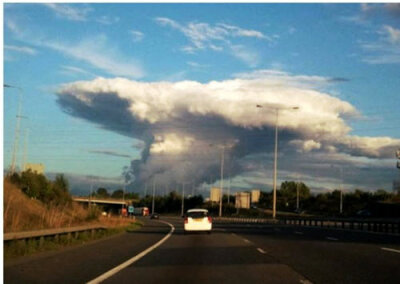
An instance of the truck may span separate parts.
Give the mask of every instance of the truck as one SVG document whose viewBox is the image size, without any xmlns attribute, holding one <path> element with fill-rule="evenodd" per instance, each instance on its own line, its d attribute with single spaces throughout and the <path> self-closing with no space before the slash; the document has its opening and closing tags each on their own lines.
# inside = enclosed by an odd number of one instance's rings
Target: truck
<svg viewBox="0 0 400 284">
<path fill-rule="evenodd" d="M 133 214 L 137 216 L 148 216 L 149 214 L 149 208 L 147 207 L 135 207 L 134 210 Z"/>
</svg>

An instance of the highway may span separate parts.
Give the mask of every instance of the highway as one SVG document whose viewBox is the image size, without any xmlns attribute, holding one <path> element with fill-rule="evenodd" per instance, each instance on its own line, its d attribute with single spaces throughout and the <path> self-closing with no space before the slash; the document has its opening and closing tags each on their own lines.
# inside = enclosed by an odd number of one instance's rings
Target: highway
<svg viewBox="0 0 400 284">
<path fill-rule="evenodd" d="M 215 224 L 212 235 L 201 233 L 183 235 L 182 218 L 171 218 L 152 220 L 144 218 L 145 226 L 140 230 L 130 233 L 126 233 L 106 239 L 56 252 L 48 252 L 4 263 L 4 283 L 86 283 L 94 280 L 103 274 L 106 278 L 103 283 L 397 283 L 400 278 L 400 237 L 329 229 L 271 225 L 243 224 Z M 129 260 L 134 261 L 115 273 L 111 271 Z M 150 251 L 145 250 L 162 240 L 161 244 Z M 142 253 L 141 258 L 134 258 Z"/>
</svg>

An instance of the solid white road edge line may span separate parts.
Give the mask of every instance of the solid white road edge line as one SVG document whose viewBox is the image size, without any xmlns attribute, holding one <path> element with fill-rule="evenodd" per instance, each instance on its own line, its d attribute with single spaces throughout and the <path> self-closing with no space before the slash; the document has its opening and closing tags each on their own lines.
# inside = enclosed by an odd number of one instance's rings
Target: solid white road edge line
<svg viewBox="0 0 400 284">
<path fill-rule="evenodd" d="M 248 240 L 243 238 L 243 241 L 247 243 L 252 243 Z"/>
<path fill-rule="evenodd" d="M 387 251 L 393 252 L 400 253 L 400 250 L 393 249 L 389 248 L 382 247 L 381 249 Z"/>
<path fill-rule="evenodd" d="M 167 222 L 163 221 L 158 221 L 164 223 L 170 226 L 171 228 L 170 232 L 162 239 L 155 244 L 145 250 L 137 255 L 105 273 L 90 281 L 86 283 L 89 284 L 95 284 L 100 283 L 105 280 L 109 278 L 123 269 L 137 261 L 152 251 L 163 243 L 171 236 L 175 229 L 175 227 L 171 224 Z"/>
</svg>

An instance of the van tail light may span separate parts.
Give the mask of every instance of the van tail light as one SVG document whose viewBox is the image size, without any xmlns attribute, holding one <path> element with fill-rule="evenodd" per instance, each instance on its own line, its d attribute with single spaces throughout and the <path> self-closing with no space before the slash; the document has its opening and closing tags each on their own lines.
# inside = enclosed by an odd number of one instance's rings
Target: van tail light
<svg viewBox="0 0 400 284">
<path fill-rule="evenodd" d="M 188 217 L 185 217 L 184 222 L 184 224 L 188 224 Z"/>
<path fill-rule="evenodd" d="M 208 222 L 211 223 L 212 223 L 212 217 L 210 216 L 208 216 Z"/>
</svg>

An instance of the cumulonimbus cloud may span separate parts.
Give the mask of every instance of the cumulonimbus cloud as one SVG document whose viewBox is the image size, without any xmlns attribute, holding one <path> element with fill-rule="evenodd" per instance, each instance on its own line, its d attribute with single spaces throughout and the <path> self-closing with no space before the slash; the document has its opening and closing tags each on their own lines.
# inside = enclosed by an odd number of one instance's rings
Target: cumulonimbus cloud
<svg viewBox="0 0 400 284">
<path fill-rule="evenodd" d="M 292 75 L 282 71 L 262 70 L 251 74 L 239 74 L 233 79 L 200 83 L 195 81 L 165 82 L 141 82 L 120 78 L 108 79 L 100 78 L 90 81 L 79 81 L 61 86 L 57 94 L 59 105 L 71 115 L 83 118 L 111 131 L 140 140 L 144 142 L 141 159 L 132 161 L 128 173 L 134 176 L 134 182 L 139 184 L 154 177 L 165 183 L 190 180 L 199 183 L 209 180 L 210 175 L 216 181 L 222 150 L 229 161 L 229 172 L 232 177 L 247 171 L 240 161 L 258 153 L 273 151 L 274 131 L 278 115 L 280 153 L 313 152 L 339 153 L 368 158 L 384 158 L 391 157 L 395 148 L 400 144 L 400 140 L 387 137 L 360 137 L 351 135 L 351 127 L 347 124 L 346 119 L 360 117 L 359 113 L 354 106 L 324 91 L 324 86 L 332 83 L 333 79 L 316 76 Z"/>
</svg>

